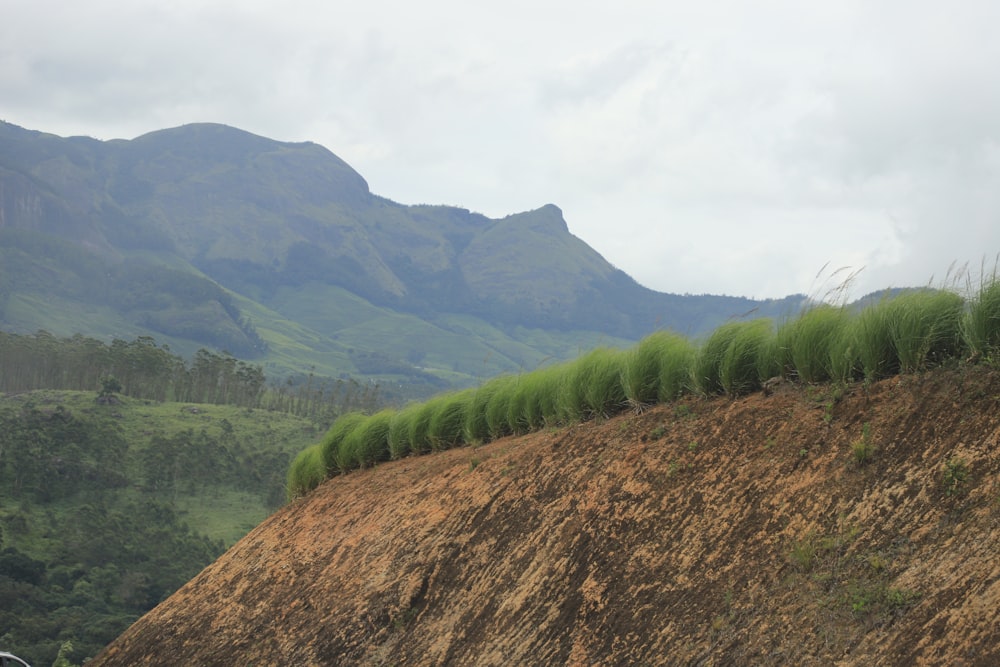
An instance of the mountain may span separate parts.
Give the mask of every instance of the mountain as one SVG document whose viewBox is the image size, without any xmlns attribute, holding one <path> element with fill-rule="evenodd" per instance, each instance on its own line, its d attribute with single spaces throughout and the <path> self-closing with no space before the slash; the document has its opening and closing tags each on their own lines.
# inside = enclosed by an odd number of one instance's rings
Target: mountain
<svg viewBox="0 0 1000 667">
<path fill-rule="evenodd" d="M 303 498 L 281 509 L 95 657 L 93 667 L 159 665 L 164 655 L 184 664 L 413 665 L 996 665 L 1000 659 L 1000 580 L 997 569 L 1000 376 L 992 367 L 960 366 L 843 387 L 787 383 L 740 399 L 691 397 L 606 420 L 399 460 L 330 479 Z M 868 458 L 858 458 L 856 443 L 865 440 Z"/>
<path fill-rule="evenodd" d="M 625 345 L 663 327 L 696 337 L 735 315 L 789 315 L 803 297 L 764 302 L 732 297 L 664 294 L 644 288 L 570 232 L 560 210 L 553 205 L 497 219 L 448 206 L 405 206 L 371 193 L 365 180 L 339 157 L 315 143 L 282 143 L 219 124 L 197 124 L 149 133 L 132 140 L 99 141 L 82 137 L 64 138 L 0 122 L 0 329 L 25 333 L 44 328 L 58 335 L 82 334 L 106 338 L 150 335 L 184 353 L 206 345 L 261 362 L 269 375 L 315 370 L 330 375 L 346 374 L 441 387 L 470 384 L 478 378 L 535 367 L 547 359 L 567 359 L 598 344 Z"/>
</svg>

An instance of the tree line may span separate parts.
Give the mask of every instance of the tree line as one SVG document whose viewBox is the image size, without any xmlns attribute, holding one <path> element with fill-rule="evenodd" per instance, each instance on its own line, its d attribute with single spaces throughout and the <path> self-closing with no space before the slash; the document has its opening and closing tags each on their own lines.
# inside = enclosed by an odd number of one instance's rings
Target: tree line
<svg viewBox="0 0 1000 667">
<path fill-rule="evenodd" d="M 32 335 L 23 335 L 0 332 L 0 391 L 19 392 L 39 389 L 94 390 L 108 377 L 117 379 L 121 393 L 131 397 L 153 400 L 257 406 L 265 387 L 265 377 L 260 366 L 248 364 L 227 353 L 218 353 L 203 349 L 197 352 L 190 363 L 171 352 L 168 345 L 159 346 L 151 336 L 140 336 L 133 341 L 114 339 L 110 344 L 78 334 L 68 338 L 59 338 L 43 329 Z"/>
<path fill-rule="evenodd" d="M 168 345 L 158 345 L 151 336 L 140 336 L 131 342 L 115 338 L 110 344 L 78 334 L 68 338 L 59 338 L 43 329 L 31 335 L 0 332 L 0 391 L 10 393 L 47 389 L 88 391 L 106 388 L 108 393 L 118 393 L 140 399 L 194 403 L 224 404 L 283 411 L 320 422 L 330 422 L 345 411 L 374 409 L 382 399 L 378 384 L 359 382 L 352 378 L 322 378 L 312 374 L 291 376 L 281 383 L 269 384 L 261 366 L 244 362 L 228 353 L 199 349 L 189 362 L 172 352 Z"/>
</svg>

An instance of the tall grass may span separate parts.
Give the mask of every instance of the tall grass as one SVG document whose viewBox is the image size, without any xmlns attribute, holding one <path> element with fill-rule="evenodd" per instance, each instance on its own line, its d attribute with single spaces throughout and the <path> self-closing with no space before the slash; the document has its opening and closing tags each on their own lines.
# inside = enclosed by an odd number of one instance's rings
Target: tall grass
<svg viewBox="0 0 1000 667">
<path fill-rule="evenodd" d="M 522 376 L 513 400 L 511 404 L 512 420 L 518 428 L 526 428 L 530 431 L 540 429 L 547 425 L 555 425 L 558 421 L 557 400 L 568 367 L 565 363 L 542 368 Z"/>
<path fill-rule="evenodd" d="M 663 335 L 659 352 L 660 361 L 658 395 L 658 399 L 663 402 L 669 402 L 693 391 L 695 387 L 694 376 L 694 369 L 698 351 L 696 347 L 692 342 L 678 334 L 667 333 Z"/>
<path fill-rule="evenodd" d="M 624 354 L 620 382 L 629 406 L 637 411 L 656 403 L 660 400 L 661 370 L 664 358 L 678 338 L 667 332 L 657 332 L 640 341 L 636 346 Z"/>
<path fill-rule="evenodd" d="M 737 396 L 749 393 L 760 388 L 762 382 L 772 375 L 769 363 L 767 370 L 762 370 L 762 360 L 767 360 L 766 351 L 773 336 L 773 325 L 770 319 L 757 319 L 742 323 L 733 337 L 723 356 L 720 371 L 720 380 L 725 393 L 730 396 Z"/>
<path fill-rule="evenodd" d="M 388 436 L 394 412 L 387 409 L 369 417 L 359 424 L 344 437 L 340 444 L 340 452 L 338 460 L 350 468 L 364 468 L 389 459 L 390 455 Z"/>
<path fill-rule="evenodd" d="M 409 423 L 408 437 L 410 452 L 414 454 L 422 454 L 432 451 L 434 447 L 431 437 L 431 422 L 446 398 L 445 396 L 437 396 L 427 401 L 418 407 Z"/>
<path fill-rule="evenodd" d="M 508 381 L 504 375 L 486 382 L 476 389 L 467 412 L 465 426 L 465 438 L 468 443 L 485 442 L 491 440 L 491 428 L 487 418 L 487 408 L 494 394 L 501 389 L 504 383 Z"/>
<path fill-rule="evenodd" d="M 563 376 L 557 400 L 557 416 L 563 423 L 573 423 L 587 419 L 604 418 L 621 411 L 626 404 L 626 396 L 621 379 L 624 356 L 621 351 L 604 348 L 597 348 L 574 362 Z"/>
<path fill-rule="evenodd" d="M 713 331 L 711 335 L 699 347 L 693 366 L 693 379 L 696 390 L 705 395 L 721 394 L 724 390 L 721 379 L 722 366 L 725 355 L 732 341 L 738 334 L 740 327 L 745 323 L 739 322 L 731 322 L 722 325 Z"/>
<path fill-rule="evenodd" d="M 424 406 L 418 403 L 411 403 L 393 415 L 387 435 L 391 460 L 402 458 L 411 453 L 410 433 L 412 424 L 418 414 Z"/>
<path fill-rule="evenodd" d="M 324 438 L 320 444 L 323 462 L 328 474 L 333 474 L 337 472 L 347 472 L 351 467 L 351 463 L 342 451 L 341 444 L 348 435 L 368 418 L 360 412 L 353 412 L 343 415 L 337 419 L 327 432 Z"/>
<path fill-rule="evenodd" d="M 778 330 L 775 337 L 777 352 L 776 362 L 778 373 L 786 377 L 796 377 L 804 382 L 815 383 L 827 381 L 834 378 L 834 357 L 839 349 L 839 342 L 850 321 L 849 313 L 845 308 L 821 304 L 805 311 L 797 318 L 783 324 Z"/>
<path fill-rule="evenodd" d="M 978 290 L 972 297 L 962 324 L 963 339 L 970 353 L 975 357 L 997 362 L 1000 351 L 1000 281 L 995 270 L 990 278 L 982 280 Z"/>
<path fill-rule="evenodd" d="M 444 396 L 431 416 L 428 431 L 428 436 L 433 450 L 440 450 L 452 448 L 465 443 L 465 425 L 468 412 L 475 394 L 474 390 L 467 390 Z"/>
<path fill-rule="evenodd" d="M 818 304 L 775 329 L 769 319 L 724 323 L 698 346 L 682 336 L 666 332 L 653 333 L 627 352 L 600 347 L 570 362 L 519 375 L 493 378 L 478 388 L 442 395 L 397 411 L 384 411 L 369 418 L 359 413 L 346 414 L 336 421 L 320 443 L 301 452 L 290 466 L 287 483 L 290 497 L 307 492 L 328 476 L 393 458 L 493 440 L 512 433 L 523 434 L 547 426 L 609 417 L 631 406 L 635 410 L 656 402 L 670 402 L 691 391 L 736 396 L 758 389 L 762 381 L 776 374 L 806 382 L 874 380 L 899 372 L 914 372 L 970 352 L 977 358 L 1000 362 L 1000 285 L 995 274 L 985 281 L 968 304 L 954 292 L 928 289 L 905 292 L 893 298 L 886 297 L 855 313 L 845 307 Z"/>
<path fill-rule="evenodd" d="M 769 338 L 773 335 L 771 320 L 761 319 L 726 323 L 716 329 L 700 348 L 694 362 L 694 380 L 696 388 L 702 393 L 708 395 L 723 393 L 734 396 L 746 393 L 760 387 L 761 381 L 760 360 L 767 358 Z"/>
<path fill-rule="evenodd" d="M 850 346 L 859 364 L 864 378 L 870 382 L 899 372 L 899 360 L 894 347 L 891 298 L 885 298 L 865 308 L 852 322 L 849 330 L 844 334 L 850 337 Z"/>
<path fill-rule="evenodd" d="M 889 303 L 892 341 L 901 372 L 907 373 L 921 370 L 930 365 L 939 364 L 947 359 L 959 356 L 962 345 L 962 319 L 965 306 L 964 300 L 957 294 L 948 291 L 927 289 L 900 295 Z"/>
<path fill-rule="evenodd" d="M 315 488 L 327 478 L 327 469 L 324 462 L 320 444 L 315 444 L 299 452 L 293 460 L 289 468 L 287 479 L 286 491 L 289 498 L 294 498 L 304 495 Z"/>
<path fill-rule="evenodd" d="M 489 439 L 494 440 L 513 434 L 510 419 L 511 405 L 520 381 L 520 376 L 501 376 L 490 382 L 494 385 L 485 407 L 486 422 Z"/>
</svg>

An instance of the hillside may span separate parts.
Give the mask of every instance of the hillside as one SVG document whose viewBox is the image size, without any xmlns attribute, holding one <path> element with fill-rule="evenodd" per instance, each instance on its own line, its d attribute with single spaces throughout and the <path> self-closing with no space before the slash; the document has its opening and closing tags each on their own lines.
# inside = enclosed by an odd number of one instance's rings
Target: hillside
<svg viewBox="0 0 1000 667">
<path fill-rule="evenodd" d="M 661 327 L 694 336 L 711 330 L 722 321 L 752 311 L 762 315 L 790 315 L 802 297 L 771 302 L 732 297 L 663 294 L 641 286 L 570 232 L 561 210 L 552 204 L 495 220 L 458 207 L 400 204 L 371 193 L 363 177 L 337 156 L 318 144 L 280 142 L 222 125 L 203 123 L 152 132 L 131 140 L 99 141 L 83 137 L 64 138 L 0 122 L 0 329 L 23 334 L 43 329 L 56 335 L 130 339 L 147 334 L 188 356 L 204 346 L 256 361 L 272 379 L 312 370 L 328 376 L 346 375 L 439 388 L 474 384 L 477 379 L 537 367 L 544 359 L 568 359 L 599 344 L 626 345 Z"/>
<path fill-rule="evenodd" d="M 772 391 L 738 398 L 687 398 L 608 420 L 391 462 L 329 480 L 307 496 L 281 509 L 88 663 L 97 666 L 158 664 L 164 655 L 192 664 L 358 664 L 549 665 L 553 664 L 846 665 L 993 665 L 1000 661 L 1000 485 L 1000 372 L 986 367 L 955 365 L 944 369 L 835 388 L 783 382 Z"/>
</svg>

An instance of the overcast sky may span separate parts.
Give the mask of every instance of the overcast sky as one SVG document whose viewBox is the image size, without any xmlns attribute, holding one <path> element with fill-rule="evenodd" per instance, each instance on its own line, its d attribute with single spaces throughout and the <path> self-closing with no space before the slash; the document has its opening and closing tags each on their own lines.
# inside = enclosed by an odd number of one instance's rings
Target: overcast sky
<svg viewBox="0 0 1000 667">
<path fill-rule="evenodd" d="M 0 0 L 0 118 L 31 129 L 103 139 L 126 138 L 191 122 L 215 121 L 283 141 L 317 141 L 363 174 L 373 192 L 399 202 L 455 205 L 497 217 L 554 203 L 562 209 L 571 231 L 641 283 L 660 291 L 776 297 L 799 292 L 819 296 L 846 273 L 831 276 L 839 266 L 861 271 L 851 292 L 854 297 L 883 287 L 940 283 L 951 265 L 992 266 L 1000 246 L 1000 7 L 994 0 L 935 1 L 665 1 L 509 0 L 487 3 L 444 0 L 363 2 L 220 0 Z"/>
</svg>

